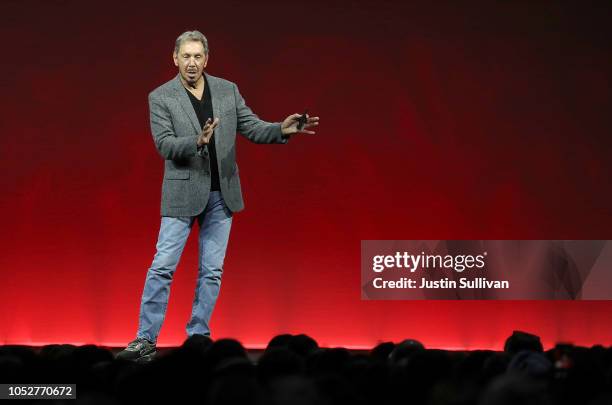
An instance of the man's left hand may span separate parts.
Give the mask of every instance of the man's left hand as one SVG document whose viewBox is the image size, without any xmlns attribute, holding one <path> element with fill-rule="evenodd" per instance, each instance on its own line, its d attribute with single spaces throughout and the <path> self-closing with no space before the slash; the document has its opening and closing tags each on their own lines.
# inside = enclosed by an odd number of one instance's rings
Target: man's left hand
<svg viewBox="0 0 612 405">
<path fill-rule="evenodd" d="M 315 134 L 315 132 L 307 129 L 319 125 L 319 117 L 310 117 L 306 114 L 306 122 L 302 129 L 298 129 L 298 125 L 299 119 L 302 114 L 297 113 L 288 116 L 281 124 L 281 129 L 283 136 L 287 137 L 296 133 Z"/>
</svg>

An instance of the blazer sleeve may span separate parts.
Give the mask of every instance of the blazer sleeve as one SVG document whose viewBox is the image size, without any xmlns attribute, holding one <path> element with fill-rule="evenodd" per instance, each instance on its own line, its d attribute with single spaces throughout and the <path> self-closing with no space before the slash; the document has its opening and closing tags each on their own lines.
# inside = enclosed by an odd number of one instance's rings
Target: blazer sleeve
<svg viewBox="0 0 612 405">
<path fill-rule="evenodd" d="M 151 131 L 156 148 L 163 158 L 167 160 L 183 160 L 194 156 L 198 153 L 197 144 L 197 136 L 186 136 L 178 137 L 175 132 L 172 122 L 170 113 L 167 107 L 161 98 L 152 93 L 148 97 L 149 102 Z"/>
<path fill-rule="evenodd" d="M 236 104 L 237 124 L 237 131 L 254 143 L 287 143 L 288 139 L 282 136 L 281 127 L 281 123 L 272 123 L 261 120 L 246 104 L 244 99 L 241 95 L 236 85 L 233 84 L 234 95 Z"/>
</svg>

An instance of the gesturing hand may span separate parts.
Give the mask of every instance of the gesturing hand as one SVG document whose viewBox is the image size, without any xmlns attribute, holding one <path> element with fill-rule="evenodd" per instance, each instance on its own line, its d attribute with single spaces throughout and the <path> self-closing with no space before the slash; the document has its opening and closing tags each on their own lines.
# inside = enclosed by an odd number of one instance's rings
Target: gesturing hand
<svg viewBox="0 0 612 405">
<path fill-rule="evenodd" d="M 289 135 L 297 133 L 315 134 L 315 132 L 305 129 L 316 126 L 319 124 L 319 117 L 310 117 L 306 115 L 307 119 L 305 125 L 300 130 L 298 127 L 299 119 L 301 114 L 297 113 L 288 116 L 281 124 L 281 130 L 283 135 Z"/>
<path fill-rule="evenodd" d="M 217 126 L 220 119 L 216 118 L 212 122 L 210 118 L 206 121 L 201 133 L 198 137 L 197 142 L 197 146 L 202 146 L 209 143 L 210 139 L 214 132 L 214 130 Z"/>
</svg>

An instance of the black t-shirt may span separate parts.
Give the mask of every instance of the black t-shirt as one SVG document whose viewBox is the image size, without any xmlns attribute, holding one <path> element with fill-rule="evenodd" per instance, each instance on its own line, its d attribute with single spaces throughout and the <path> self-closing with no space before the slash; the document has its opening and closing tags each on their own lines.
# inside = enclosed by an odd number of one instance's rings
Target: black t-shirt
<svg viewBox="0 0 612 405">
<path fill-rule="evenodd" d="M 190 99 L 201 127 L 203 128 L 204 125 L 209 118 L 213 120 L 212 101 L 207 81 L 205 83 L 205 89 L 201 100 L 198 100 L 189 90 L 185 89 Z M 215 145 L 215 137 L 213 133 L 207 146 L 210 160 L 211 180 L 211 191 L 220 191 L 219 175 Z"/>
</svg>

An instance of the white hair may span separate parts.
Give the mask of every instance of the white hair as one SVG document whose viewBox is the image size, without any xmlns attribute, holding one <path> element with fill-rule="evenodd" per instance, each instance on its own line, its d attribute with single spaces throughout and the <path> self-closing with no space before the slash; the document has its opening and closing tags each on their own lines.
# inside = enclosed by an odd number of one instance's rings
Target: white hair
<svg viewBox="0 0 612 405">
<path fill-rule="evenodd" d="M 209 51 L 208 42 L 205 36 L 200 32 L 196 30 L 192 31 L 187 31 L 178 36 L 175 43 L 174 54 L 178 54 L 181 44 L 186 41 L 196 41 L 201 42 L 204 48 L 204 52 L 207 56 Z"/>
</svg>

